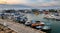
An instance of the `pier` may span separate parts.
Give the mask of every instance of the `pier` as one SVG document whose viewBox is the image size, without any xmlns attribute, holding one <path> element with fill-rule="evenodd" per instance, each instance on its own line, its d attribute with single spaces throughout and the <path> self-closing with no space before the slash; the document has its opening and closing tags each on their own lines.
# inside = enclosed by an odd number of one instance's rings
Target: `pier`
<svg viewBox="0 0 60 33">
<path fill-rule="evenodd" d="M 2 24 L 7 23 L 5 24 L 9 26 L 6 26 L 13 30 L 17 32 L 18 33 L 45 33 L 47 32 L 43 32 L 43 31 L 32 28 L 19 23 L 17 23 L 11 20 L 5 19 L 6 20 L 0 19 L 0 24 Z"/>
</svg>

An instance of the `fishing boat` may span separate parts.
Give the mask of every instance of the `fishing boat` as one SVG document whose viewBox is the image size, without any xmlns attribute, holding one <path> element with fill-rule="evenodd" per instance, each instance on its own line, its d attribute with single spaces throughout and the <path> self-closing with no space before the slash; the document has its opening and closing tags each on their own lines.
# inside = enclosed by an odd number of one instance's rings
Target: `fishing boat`
<svg viewBox="0 0 60 33">
<path fill-rule="evenodd" d="M 45 23 L 40 21 L 36 21 L 34 24 L 32 21 L 31 27 L 38 29 L 41 29 L 45 24 Z"/>
</svg>

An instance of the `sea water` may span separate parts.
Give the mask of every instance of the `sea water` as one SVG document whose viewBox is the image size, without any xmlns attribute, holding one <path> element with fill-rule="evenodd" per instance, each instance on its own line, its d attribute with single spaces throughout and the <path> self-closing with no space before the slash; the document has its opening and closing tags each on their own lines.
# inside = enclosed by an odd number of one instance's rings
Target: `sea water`
<svg viewBox="0 0 60 33">
<path fill-rule="evenodd" d="M 51 29 L 53 29 L 49 32 L 47 33 L 60 33 L 60 21 L 53 20 L 49 19 L 44 19 L 44 17 L 41 17 L 45 15 L 41 14 L 40 13 L 40 17 L 42 20 L 43 21 L 47 24 L 51 25 Z M 31 13 L 31 15 L 32 15 L 32 14 Z"/>
</svg>

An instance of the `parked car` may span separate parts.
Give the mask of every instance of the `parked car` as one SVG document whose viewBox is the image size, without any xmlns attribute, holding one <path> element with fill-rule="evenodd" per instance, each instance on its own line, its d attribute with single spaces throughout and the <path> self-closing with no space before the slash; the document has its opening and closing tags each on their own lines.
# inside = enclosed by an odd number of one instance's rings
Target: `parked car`
<svg viewBox="0 0 60 33">
<path fill-rule="evenodd" d="M 27 20 L 27 18 L 23 16 L 21 17 L 20 18 L 20 23 L 26 24 L 25 23 Z"/>
<path fill-rule="evenodd" d="M 18 23 L 23 23 L 24 24 L 27 20 L 27 18 L 22 16 L 18 16 L 20 17 L 15 17 L 15 21 L 20 22 Z"/>
<path fill-rule="evenodd" d="M 17 19 L 20 15 L 19 14 L 10 15 L 13 17 L 11 17 L 13 21 L 16 21 Z"/>
</svg>

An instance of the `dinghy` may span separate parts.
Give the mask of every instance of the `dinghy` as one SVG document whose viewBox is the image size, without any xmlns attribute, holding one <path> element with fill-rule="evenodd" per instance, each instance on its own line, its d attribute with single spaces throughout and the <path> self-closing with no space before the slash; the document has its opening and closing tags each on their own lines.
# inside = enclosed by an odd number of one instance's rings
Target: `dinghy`
<svg viewBox="0 0 60 33">
<path fill-rule="evenodd" d="M 51 26 L 43 26 L 41 30 L 46 31 L 47 30 L 51 30 Z"/>
</svg>

